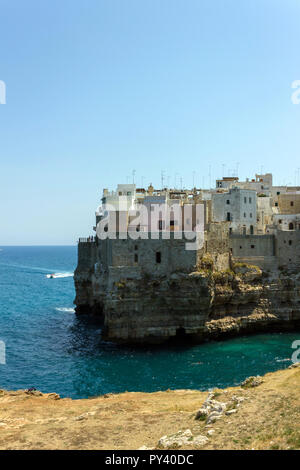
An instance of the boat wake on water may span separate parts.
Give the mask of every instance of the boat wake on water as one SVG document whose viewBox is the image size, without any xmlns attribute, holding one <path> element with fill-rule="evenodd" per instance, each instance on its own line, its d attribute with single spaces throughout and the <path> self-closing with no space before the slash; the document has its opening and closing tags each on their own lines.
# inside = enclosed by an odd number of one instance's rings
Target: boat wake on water
<svg viewBox="0 0 300 470">
<path fill-rule="evenodd" d="M 66 313 L 75 313 L 75 309 L 73 308 L 58 307 L 56 308 L 55 309 L 55 310 Z"/>
<path fill-rule="evenodd" d="M 48 274 L 45 276 L 49 279 L 55 279 L 60 278 L 73 277 L 74 273 L 68 272 L 66 273 L 58 273 Z"/>
</svg>

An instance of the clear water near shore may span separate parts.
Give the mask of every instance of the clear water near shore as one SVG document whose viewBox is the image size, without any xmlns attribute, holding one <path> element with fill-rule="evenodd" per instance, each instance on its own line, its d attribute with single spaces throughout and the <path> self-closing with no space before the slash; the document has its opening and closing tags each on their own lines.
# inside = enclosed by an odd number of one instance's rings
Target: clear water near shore
<svg viewBox="0 0 300 470">
<path fill-rule="evenodd" d="M 72 274 L 76 266 L 76 247 L 0 247 L 0 339 L 6 343 L 6 365 L 0 364 L 0 388 L 13 389 L 34 387 L 44 392 L 58 392 L 62 397 L 84 398 L 110 392 L 135 391 L 149 391 L 190 388 L 204 390 L 214 387 L 223 387 L 238 384 L 247 376 L 266 373 L 287 367 L 291 364 L 291 356 L 294 351 L 291 347 L 293 341 L 300 338 L 300 333 L 264 334 L 196 345 L 137 349 L 118 346 L 101 341 L 101 327 L 92 318 L 75 316 L 73 301 L 75 294 Z"/>
</svg>

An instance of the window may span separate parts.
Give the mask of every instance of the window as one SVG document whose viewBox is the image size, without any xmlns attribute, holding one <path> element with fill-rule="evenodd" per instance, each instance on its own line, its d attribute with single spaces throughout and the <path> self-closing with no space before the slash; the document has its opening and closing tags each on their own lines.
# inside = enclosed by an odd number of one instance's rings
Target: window
<svg viewBox="0 0 300 470">
<path fill-rule="evenodd" d="M 227 221 L 231 221 L 231 216 L 230 212 L 227 212 Z"/>
<path fill-rule="evenodd" d="M 121 196 L 122 196 L 122 192 L 119 192 L 118 195 Z"/>
<path fill-rule="evenodd" d="M 245 196 L 244 198 L 244 203 L 248 202 L 247 201 L 247 198 Z"/>
<path fill-rule="evenodd" d="M 290 203 L 290 206 L 294 206 L 294 202 L 292 200 Z"/>
<path fill-rule="evenodd" d="M 278 202 L 275 202 L 275 207 L 278 207 Z"/>
<path fill-rule="evenodd" d="M 161 252 L 156 252 L 156 263 L 159 263 L 157 264 L 161 263 Z"/>
<path fill-rule="evenodd" d="M 230 226 L 229 231 L 230 235 L 232 232 L 232 228 Z"/>
<path fill-rule="evenodd" d="M 292 240 L 288 240 L 290 241 L 288 242 L 291 247 L 292 244 Z"/>
<path fill-rule="evenodd" d="M 246 213 L 244 213 L 244 218 L 246 218 Z"/>
<path fill-rule="evenodd" d="M 134 254 L 134 262 L 137 263 L 138 261 L 138 254 Z"/>
<path fill-rule="evenodd" d="M 170 221 L 170 226 L 174 226 L 175 225 L 175 221 L 173 220 Z M 188 225 L 190 223 L 188 218 L 187 221 Z"/>
<path fill-rule="evenodd" d="M 249 197 L 249 203 L 252 203 L 252 199 L 253 198 Z"/>
<path fill-rule="evenodd" d="M 280 195 L 280 192 L 278 190 L 277 195 Z"/>
<path fill-rule="evenodd" d="M 140 225 L 141 224 L 137 225 L 136 230 L 136 232 L 139 232 L 140 230 Z"/>
<path fill-rule="evenodd" d="M 255 247 L 255 245 L 251 245 L 251 249 L 254 249 Z"/>
<path fill-rule="evenodd" d="M 279 224 L 282 224 L 282 219 L 279 219 L 278 223 L 279 221 Z"/>
<path fill-rule="evenodd" d="M 254 232 L 254 228 L 252 224 L 250 227 L 250 234 L 252 234 L 253 236 Z"/>
<path fill-rule="evenodd" d="M 158 222 L 158 228 L 159 230 L 163 230 L 163 222 L 164 221 L 160 220 Z"/>
<path fill-rule="evenodd" d="M 230 200 L 226 200 L 226 204 L 229 205 L 230 204 Z"/>
<path fill-rule="evenodd" d="M 252 218 L 252 213 L 250 213 L 250 218 Z"/>
<path fill-rule="evenodd" d="M 293 230 L 294 228 L 294 227 L 293 223 L 290 223 L 289 226 L 289 230 Z"/>
<path fill-rule="evenodd" d="M 138 250 L 138 245 L 135 245 L 134 248 L 136 250 Z"/>
<path fill-rule="evenodd" d="M 242 246 L 238 247 L 241 249 L 242 249 Z"/>
<path fill-rule="evenodd" d="M 127 196 L 131 196 L 131 192 L 129 192 L 131 191 L 127 192 Z"/>
</svg>

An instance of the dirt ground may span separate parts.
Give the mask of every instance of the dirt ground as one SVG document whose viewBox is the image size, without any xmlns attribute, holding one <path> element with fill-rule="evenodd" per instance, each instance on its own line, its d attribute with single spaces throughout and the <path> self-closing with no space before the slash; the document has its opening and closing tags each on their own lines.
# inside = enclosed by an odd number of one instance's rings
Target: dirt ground
<svg viewBox="0 0 300 470">
<path fill-rule="evenodd" d="M 0 391 L 0 449 L 137 449 L 143 446 L 158 448 L 158 440 L 165 435 L 171 435 L 181 430 L 190 429 L 194 436 L 203 435 L 208 436 L 208 442 L 200 449 L 300 449 L 300 367 L 268 374 L 263 377 L 263 383 L 256 387 L 244 389 L 240 387 L 216 390 L 216 399 L 227 403 L 234 394 L 245 398 L 233 415 L 226 415 L 208 427 L 204 421 L 195 420 L 195 415 L 209 393 L 190 390 L 181 390 L 150 393 L 126 393 L 79 400 L 61 399 L 55 394 L 40 394 L 33 391 L 34 395 L 24 391 Z M 197 448 L 192 445 L 181 447 L 188 449 Z M 213 429 L 213 435 L 207 432 Z"/>
</svg>

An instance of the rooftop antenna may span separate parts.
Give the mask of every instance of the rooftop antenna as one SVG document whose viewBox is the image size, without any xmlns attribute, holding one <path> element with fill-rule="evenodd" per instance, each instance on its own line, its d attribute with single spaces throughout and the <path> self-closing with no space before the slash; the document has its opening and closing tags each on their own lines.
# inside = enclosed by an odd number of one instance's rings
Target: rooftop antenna
<svg viewBox="0 0 300 470">
<path fill-rule="evenodd" d="M 195 186 L 195 176 L 196 172 L 194 170 L 193 172 L 193 189 Z"/>
<path fill-rule="evenodd" d="M 161 170 L 161 189 L 165 188 L 164 187 L 164 175 L 165 177 L 164 172 L 165 174 L 164 170 Z"/>
<path fill-rule="evenodd" d="M 238 161 L 236 164 L 236 178 L 237 176 L 238 178 L 239 168 L 240 163 Z"/>
<path fill-rule="evenodd" d="M 178 173 L 175 173 L 175 188 L 173 189 L 177 189 L 177 179 Z"/>
<path fill-rule="evenodd" d="M 209 165 L 209 190 L 211 187 L 211 165 Z"/>
<path fill-rule="evenodd" d="M 143 188 L 144 176 L 142 176 L 141 179 L 141 188 Z"/>
<path fill-rule="evenodd" d="M 222 167 L 222 179 L 225 175 L 226 164 L 224 164 L 223 162 Z"/>
<path fill-rule="evenodd" d="M 127 184 L 129 184 L 130 177 L 128 175 L 126 178 Z"/>
<path fill-rule="evenodd" d="M 136 170 L 132 170 L 132 181 L 134 185 L 134 180 L 136 172 Z"/>
<path fill-rule="evenodd" d="M 180 181 L 181 191 L 183 188 L 183 181 L 182 177 L 180 177 Z"/>
</svg>

